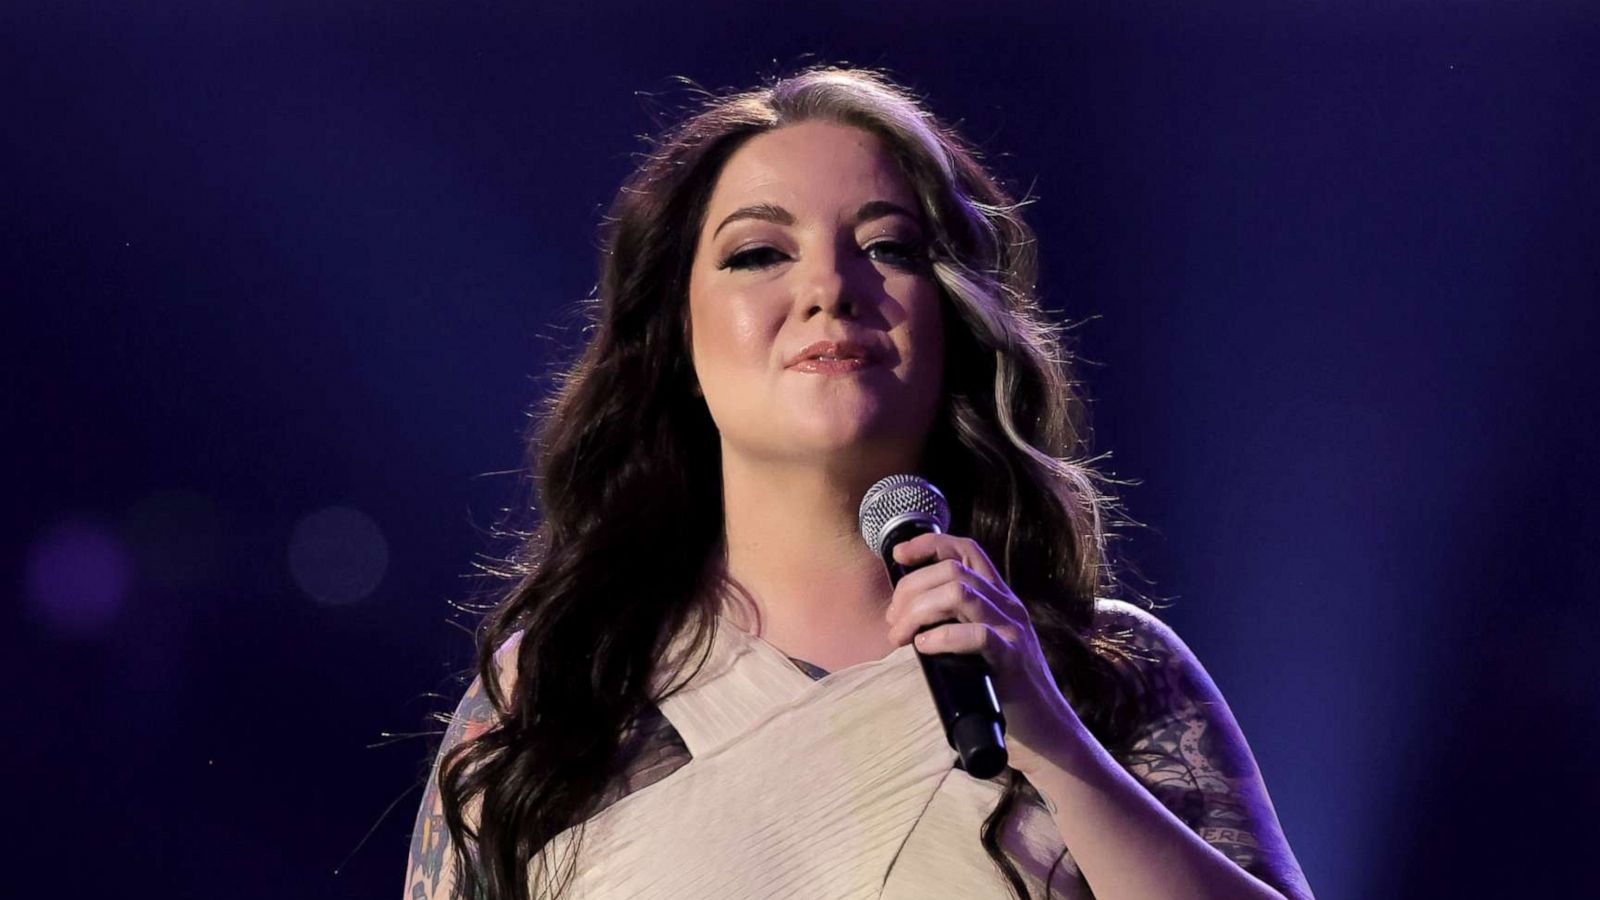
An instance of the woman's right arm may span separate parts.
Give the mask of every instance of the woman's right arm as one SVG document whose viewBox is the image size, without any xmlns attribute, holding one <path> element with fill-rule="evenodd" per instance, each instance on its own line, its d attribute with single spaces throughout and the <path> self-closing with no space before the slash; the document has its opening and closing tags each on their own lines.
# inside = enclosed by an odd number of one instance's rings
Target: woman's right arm
<svg viewBox="0 0 1600 900">
<path fill-rule="evenodd" d="M 494 724 L 496 713 L 480 678 L 474 678 L 454 712 L 427 780 L 426 789 L 415 821 L 407 870 L 405 900 L 450 900 L 456 879 L 454 853 L 444 815 L 438 783 L 439 764 L 452 749 L 481 735 Z M 516 652 L 521 636 L 520 632 L 495 652 L 502 695 L 511 698 L 516 666 Z"/>
<path fill-rule="evenodd" d="M 454 862 L 449 832 L 446 826 L 438 784 L 439 763 L 450 750 L 482 733 L 492 722 L 493 710 L 480 679 L 474 679 L 454 713 L 427 781 L 427 785 L 414 827 L 407 871 L 406 900 L 449 900 L 455 880 Z"/>
</svg>

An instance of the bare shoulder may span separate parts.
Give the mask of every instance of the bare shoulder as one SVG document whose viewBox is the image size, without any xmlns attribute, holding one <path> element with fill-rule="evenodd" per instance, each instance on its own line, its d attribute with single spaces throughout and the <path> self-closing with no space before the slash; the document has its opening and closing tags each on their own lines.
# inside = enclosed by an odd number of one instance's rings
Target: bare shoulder
<svg viewBox="0 0 1600 900">
<path fill-rule="evenodd" d="M 1288 898 L 1311 898 L 1311 891 L 1287 842 L 1250 747 L 1224 697 L 1195 654 L 1170 626 L 1148 611 L 1125 601 L 1099 600 L 1096 605 L 1098 628 L 1120 635 L 1138 660 L 1144 680 L 1143 717 L 1122 763 L 1163 804 L 1208 843 Z"/>
<path fill-rule="evenodd" d="M 406 900 L 447 900 L 452 896 L 455 880 L 453 851 L 438 784 L 440 766 L 452 750 L 479 737 L 493 726 L 498 714 L 481 677 L 474 677 L 450 717 L 436 757 L 427 778 L 426 787 L 414 826 L 406 876 Z M 514 696 L 518 651 L 523 633 L 517 632 L 495 652 L 495 673 L 501 695 L 508 700 Z"/>
<path fill-rule="evenodd" d="M 1120 632 L 1129 637 L 1137 649 L 1162 656 L 1185 655 L 1192 657 L 1192 653 L 1172 628 L 1151 612 L 1142 607 L 1123 600 L 1101 598 L 1096 600 L 1095 606 L 1097 625 L 1103 629 Z"/>
<path fill-rule="evenodd" d="M 1097 600 L 1096 608 L 1099 627 L 1121 636 L 1138 662 L 1145 681 L 1146 728 L 1165 718 L 1190 716 L 1208 710 L 1218 718 L 1223 718 L 1237 732 L 1237 726 L 1219 689 L 1196 655 L 1170 626 L 1148 610 L 1122 600 Z M 1249 763 L 1253 768 L 1253 761 L 1241 759 L 1236 767 Z"/>
</svg>

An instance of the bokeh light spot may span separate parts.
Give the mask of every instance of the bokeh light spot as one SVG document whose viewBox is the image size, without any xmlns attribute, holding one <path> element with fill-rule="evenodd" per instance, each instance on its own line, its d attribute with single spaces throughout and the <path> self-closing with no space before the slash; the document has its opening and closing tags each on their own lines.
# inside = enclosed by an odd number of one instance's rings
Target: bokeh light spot
<svg viewBox="0 0 1600 900">
<path fill-rule="evenodd" d="M 291 574 L 299 588 L 317 602 L 330 605 L 344 605 L 357 602 L 369 596 L 378 586 L 386 572 L 388 561 L 387 544 L 377 524 L 363 512 L 352 508 L 335 506 L 314 512 L 301 519 L 294 528 L 289 542 L 288 559 Z"/>
<path fill-rule="evenodd" d="M 125 602 L 132 575 L 130 555 L 119 539 L 105 528 L 84 521 L 69 521 L 54 527 L 40 536 L 29 549 L 26 567 L 24 593 L 29 610 L 44 624 L 55 631 L 76 637 L 92 637 L 103 633 L 116 619 Z"/>
</svg>

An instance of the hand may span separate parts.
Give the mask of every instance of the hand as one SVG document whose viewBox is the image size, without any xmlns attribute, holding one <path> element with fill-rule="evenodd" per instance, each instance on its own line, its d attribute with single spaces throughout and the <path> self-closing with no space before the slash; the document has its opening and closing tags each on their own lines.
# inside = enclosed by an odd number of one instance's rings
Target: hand
<svg viewBox="0 0 1600 900">
<path fill-rule="evenodd" d="M 1009 765 L 1029 777 L 1055 754 L 1093 740 L 1055 684 L 1024 605 L 1001 580 L 982 548 L 974 540 L 943 534 L 924 534 L 894 547 L 894 559 L 905 565 L 926 564 L 904 576 L 896 586 L 886 614 L 889 638 L 897 647 L 913 640 L 919 653 L 979 653 L 986 659 L 1005 718 Z M 917 629 L 947 621 L 920 634 Z"/>
</svg>

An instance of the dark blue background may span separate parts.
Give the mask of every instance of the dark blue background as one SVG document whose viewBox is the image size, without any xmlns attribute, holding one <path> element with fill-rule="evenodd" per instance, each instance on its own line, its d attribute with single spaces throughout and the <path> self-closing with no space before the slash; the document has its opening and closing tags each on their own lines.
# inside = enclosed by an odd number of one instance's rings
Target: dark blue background
<svg viewBox="0 0 1600 900">
<path fill-rule="evenodd" d="M 517 485 L 524 414 L 580 337 L 576 305 L 595 281 L 596 225 L 646 132 L 686 99 L 670 76 L 730 87 L 816 59 L 886 66 L 977 139 L 1012 185 L 1033 188 L 1049 304 L 1078 321 L 1099 448 L 1141 522 L 1125 546 L 1229 698 L 1262 766 L 1287 832 L 1320 897 L 1527 896 L 1594 883 L 1597 718 L 1596 340 L 1600 13 L 1580 2 L 886 3 L 792 5 L 388 3 L 8 3 L 0 15 L 0 98 L 4 99 L 5 531 L 8 895 L 248 898 L 396 896 L 430 738 L 384 739 L 429 729 L 470 649 L 449 605 L 482 595 L 472 564 Z M 290 573 L 296 524 L 329 506 L 358 509 L 382 536 L 308 537 L 335 594 L 364 593 L 350 556 L 382 566 L 378 586 L 357 602 L 318 603 Z"/>
</svg>

